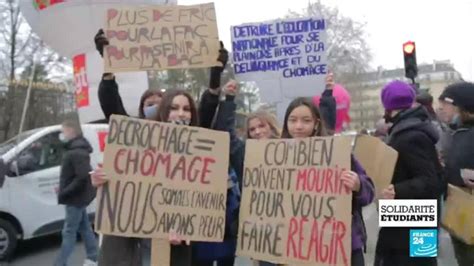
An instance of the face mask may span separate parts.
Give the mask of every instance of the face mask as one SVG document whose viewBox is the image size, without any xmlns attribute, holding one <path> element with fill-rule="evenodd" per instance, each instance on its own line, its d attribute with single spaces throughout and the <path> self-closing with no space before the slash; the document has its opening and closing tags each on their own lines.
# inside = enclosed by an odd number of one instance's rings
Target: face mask
<svg viewBox="0 0 474 266">
<path fill-rule="evenodd" d="M 158 113 L 158 105 L 153 105 L 144 107 L 143 112 L 146 119 L 155 119 L 157 117 Z"/>
<path fill-rule="evenodd" d="M 393 119 L 391 115 L 391 112 L 387 111 L 386 111 L 383 117 L 385 121 L 385 123 L 392 123 L 393 121 Z"/>
<path fill-rule="evenodd" d="M 459 114 L 455 114 L 451 120 L 450 125 L 456 126 L 460 125 L 460 118 Z"/>
<path fill-rule="evenodd" d="M 191 121 L 190 120 L 186 120 L 178 119 L 179 120 L 168 121 L 171 123 L 178 125 L 184 125 L 189 126 Z"/>
<path fill-rule="evenodd" d="M 64 133 L 60 133 L 59 136 L 58 135 L 60 141 L 64 143 L 68 142 L 68 138 L 66 137 Z"/>
</svg>

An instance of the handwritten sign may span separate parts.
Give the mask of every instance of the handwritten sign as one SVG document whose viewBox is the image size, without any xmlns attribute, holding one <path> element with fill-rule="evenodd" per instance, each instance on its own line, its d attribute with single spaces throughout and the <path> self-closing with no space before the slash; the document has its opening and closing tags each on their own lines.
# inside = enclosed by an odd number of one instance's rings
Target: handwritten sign
<svg viewBox="0 0 474 266">
<path fill-rule="evenodd" d="M 106 19 L 106 35 L 111 44 L 105 48 L 105 72 L 113 72 L 191 68 L 198 68 L 215 66 L 220 64 L 217 60 L 219 48 L 219 43 L 214 3 L 189 6 L 157 6 L 138 8 L 108 9 Z"/>
<path fill-rule="evenodd" d="M 354 155 L 358 161 L 363 167 L 374 183 L 376 191 L 377 198 L 381 195 L 382 191 L 388 187 L 391 183 L 396 164 L 398 157 L 398 152 L 379 139 L 374 137 L 363 135 L 356 136 L 354 151 L 353 150 Z"/>
<path fill-rule="evenodd" d="M 245 169 L 243 181 L 243 192 L 241 206 L 238 245 L 238 255 L 253 258 L 253 259 L 285 264 L 338 265 L 351 265 L 351 206 L 352 194 L 341 182 L 341 175 L 345 169 L 350 169 L 351 139 L 344 137 L 335 138 L 313 138 L 301 140 L 268 140 L 264 141 L 248 140 L 245 161 Z"/>
<path fill-rule="evenodd" d="M 236 78 L 242 81 L 256 81 L 261 90 L 263 101 L 268 102 L 280 102 L 282 97 L 313 96 L 324 90 L 324 78 L 328 72 L 326 52 L 327 48 L 326 39 L 326 23 L 325 19 L 305 18 L 278 20 L 269 22 L 246 24 L 232 27 L 231 31 L 232 39 L 232 56 Z"/>
<path fill-rule="evenodd" d="M 228 134 L 205 129 L 133 119 L 120 116 L 112 116 L 104 158 L 104 170 L 111 180 L 98 191 L 97 200 L 96 229 L 99 233 L 122 236 L 148 238 L 169 238 L 169 231 L 173 229 L 185 239 L 196 241 L 222 241 L 224 236 L 227 180 L 228 152 L 229 143 Z"/>
</svg>

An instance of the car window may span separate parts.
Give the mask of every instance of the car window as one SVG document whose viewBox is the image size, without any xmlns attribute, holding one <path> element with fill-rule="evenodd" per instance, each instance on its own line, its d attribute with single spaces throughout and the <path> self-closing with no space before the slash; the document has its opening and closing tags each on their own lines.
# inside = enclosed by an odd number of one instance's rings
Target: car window
<svg viewBox="0 0 474 266">
<path fill-rule="evenodd" d="M 24 132 L 9 140 L 1 144 L 0 145 L 0 155 L 2 155 L 6 153 L 13 148 L 19 143 L 35 133 L 40 129 L 34 129 L 36 130 L 32 130 Z"/>
<path fill-rule="evenodd" d="M 47 135 L 41 138 L 34 142 L 27 148 L 21 152 L 18 158 L 17 162 L 18 168 L 20 175 L 28 174 L 32 172 L 62 165 L 61 164 L 63 151 L 64 151 L 63 143 L 59 140 L 59 132 L 55 132 Z"/>
</svg>

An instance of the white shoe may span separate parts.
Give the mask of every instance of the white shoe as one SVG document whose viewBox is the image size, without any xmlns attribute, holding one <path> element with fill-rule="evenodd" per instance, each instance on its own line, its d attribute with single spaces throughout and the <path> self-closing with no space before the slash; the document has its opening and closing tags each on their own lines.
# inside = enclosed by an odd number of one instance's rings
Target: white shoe
<svg viewBox="0 0 474 266">
<path fill-rule="evenodd" d="M 87 258 L 84 262 L 83 266 L 97 266 L 97 262 L 92 261 L 88 259 Z"/>
</svg>

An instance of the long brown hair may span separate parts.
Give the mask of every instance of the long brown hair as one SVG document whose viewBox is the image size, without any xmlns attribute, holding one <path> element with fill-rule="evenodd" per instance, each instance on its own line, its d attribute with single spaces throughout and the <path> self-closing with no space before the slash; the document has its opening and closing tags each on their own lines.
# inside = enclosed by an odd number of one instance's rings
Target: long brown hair
<svg viewBox="0 0 474 266">
<path fill-rule="evenodd" d="M 147 89 L 142 95 L 140 100 L 138 114 L 139 112 L 139 118 L 144 119 L 145 117 L 144 111 L 143 111 L 145 100 L 152 96 L 157 96 L 161 98 L 163 97 L 163 93 L 159 90 L 155 89 Z"/>
<path fill-rule="evenodd" d="M 314 120 L 317 121 L 315 128 L 311 136 L 328 136 L 327 130 L 326 130 L 324 121 L 318 108 L 309 98 L 300 97 L 293 100 L 289 105 L 286 111 L 284 121 L 283 129 L 282 134 L 282 138 L 294 138 L 290 134 L 288 128 L 288 120 L 290 115 L 294 109 L 301 106 L 305 106 L 309 108 L 312 114 Z"/>
<path fill-rule="evenodd" d="M 268 124 L 271 130 L 272 135 L 271 138 L 279 138 L 281 133 L 275 116 L 270 113 L 266 111 L 261 110 L 250 114 L 247 118 L 246 125 L 246 135 L 247 139 L 251 139 L 250 135 L 249 126 L 250 121 L 254 119 L 258 119 L 264 123 Z"/>
<path fill-rule="evenodd" d="M 174 98 L 181 95 L 187 98 L 189 102 L 190 106 L 191 116 L 190 126 L 198 126 L 199 124 L 198 119 L 198 115 L 196 105 L 193 99 L 190 94 L 182 90 L 168 90 L 163 94 L 163 98 L 161 103 L 159 107 L 158 116 L 158 121 L 164 122 L 168 122 L 169 115 L 171 110 L 172 103 Z"/>
<path fill-rule="evenodd" d="M 474 113 L 461 109 L 460 110 L 459 117 L 463 125 L 474 125 Z"/>
</svg>

